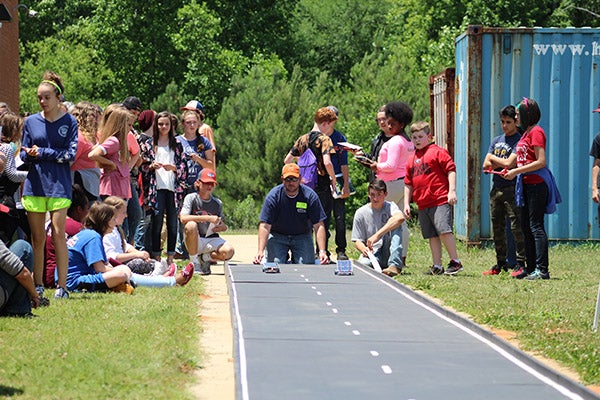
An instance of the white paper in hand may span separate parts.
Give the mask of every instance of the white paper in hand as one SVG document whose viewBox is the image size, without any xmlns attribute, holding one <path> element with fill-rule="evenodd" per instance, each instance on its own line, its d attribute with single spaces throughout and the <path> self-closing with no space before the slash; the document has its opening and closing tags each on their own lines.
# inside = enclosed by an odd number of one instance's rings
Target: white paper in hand
<svg viewBox="0 0 600 400">
<path fill-rule="evenodd" d="M 382 271 L 382 269 L 377 259 L 371 251 L 368 251 L 367 253 L 368 257 L 371 262 L 372 266 L 373 266 L 374 270 L 381 273 Z"/>
</svg>

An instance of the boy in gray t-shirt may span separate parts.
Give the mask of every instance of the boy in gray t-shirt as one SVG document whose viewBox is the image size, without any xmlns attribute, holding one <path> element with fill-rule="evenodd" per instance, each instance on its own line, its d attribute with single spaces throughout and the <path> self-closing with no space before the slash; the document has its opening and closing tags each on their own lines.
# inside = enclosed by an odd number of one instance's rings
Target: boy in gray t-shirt
<svg viewBox="0 0 600 400">
<path fill-rule="evenodd" d="M 386 267 L 381 272 L 392 277 L 399 274 L 404 266 L 402 260 L 402 242 L 401 238 L 402 230 L 401 224 L 405 221 L 404 214 L 395 203 L 384 201 L 387 194 L 387 185 L 381 180 L 375 180 L 369 186 L 368 191 L 370 202 L 357 210 L 354 216 L 352 232 L 352 239 L 356 249 L 360 251 L 361 255 L 358 260 L 360 263 L 373 267 L 372 262 L 369 258 L 369 254 L 375 257 L 380 265 Z"/>
<path fill-rule="evenodd" d="M 190 260 L 194 263 L 195 271 L 203 275 L 211 274 L 210 266 L 212 259 L 226 261 L 232 258 L 234 253 L 234 248 L 223 239 L 219 237 L 219 232 L 227 231 L 227 227 L 223 222 L 222 201 L 212 196 L 216 183 L 216 174 L 212 169 L 204 168 L 195 184 L 198 192 L 189 194 L 185 197 L 180 216 L 180 221 L 185 227 L 184 231 L 185 243 L 190 256 Z"/>
</svg>

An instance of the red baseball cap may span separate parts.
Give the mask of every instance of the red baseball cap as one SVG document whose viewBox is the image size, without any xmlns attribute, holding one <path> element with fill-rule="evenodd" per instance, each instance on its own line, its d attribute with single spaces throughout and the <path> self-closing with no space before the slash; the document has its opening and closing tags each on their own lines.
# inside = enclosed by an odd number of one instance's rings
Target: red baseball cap
<svg viewBox="0 0 600 400">
<path fill-rule="evenodd" d="M 217 184 L 216 178 L 216 174 L 213 170 L 208 168 L 203 168 L 202 171 L 198 180 L 204 183 L 213 183 Z"/>
</svg>

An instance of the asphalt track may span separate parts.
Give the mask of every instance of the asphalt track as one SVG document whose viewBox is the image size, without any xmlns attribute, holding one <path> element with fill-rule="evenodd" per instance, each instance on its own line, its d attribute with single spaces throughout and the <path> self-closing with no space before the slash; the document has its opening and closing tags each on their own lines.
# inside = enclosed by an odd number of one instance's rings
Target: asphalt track
<svg viewBox="0 0 600 400">
<path fill-rule="evenodd" d="M 416 400 L 517 399 L 600 399 L 584 387 L 546 367 L 488 331 L 432 302 L 393 280 L 371 270 L 355 266 L 353 276 L 334 276 L 335 266 L 301 265 L 282 265 L 280 274 L 267 274 L 257 265 L 230 265 L 227 271 L 234 329 L 234 352 L 236 363 L 236 397 L 243 400 L 294 399 L 412 399 Z"/>
</svg>

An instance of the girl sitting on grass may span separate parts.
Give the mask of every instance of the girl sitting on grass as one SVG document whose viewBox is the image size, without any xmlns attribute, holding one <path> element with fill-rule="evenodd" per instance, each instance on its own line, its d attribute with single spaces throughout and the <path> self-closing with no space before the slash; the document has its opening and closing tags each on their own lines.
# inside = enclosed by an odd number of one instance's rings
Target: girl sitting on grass
<svg viewBox="0 0 600 400">
<path fill-rule="evenodd" d="M 124 220 L 127 216 L 127 203 L 121 198 L 114 196 L 110 196 L 103 201 L 114 207 L 116 211 L 115 217 L 116 221 L 116 225 L 112 232 L 103 237 L 104 250 L 108 258 L 122 264 L 126 264 L 131 270 L 134 273 L 145 275 L 151 274 L 156 275 L 173 276 L 177 270 L 176 264 L 172 263 L 169 266 L 165 260 L 159 261 L 152 259 L 147 251 L 140 251 L 125 241 L 125 236 L 121 228 Z"/>
<path fill-rule="evenodd" d="M 191 280 L 194 271 L 193 263 L 189 263 L 184 269 L 172 277 L 154 276 L 146 276 L 133 273 L 129 267 L 124 265 L 111 266 L 108 262 L 102 242 L 102 237 L 112 232 L 116 225 L 116 208 L 105 203 L 94 203 L 90 209 L 84 223 L 84 229 L 68 241 L 69 265 L 67 277 L 67 289 L 71 291 L 77 290 L 96 291 L 105 291 L 112 290 L 133 293 L 133 286 L 163 287 L 179 285 L 184 286 Z"/>
</svg>

